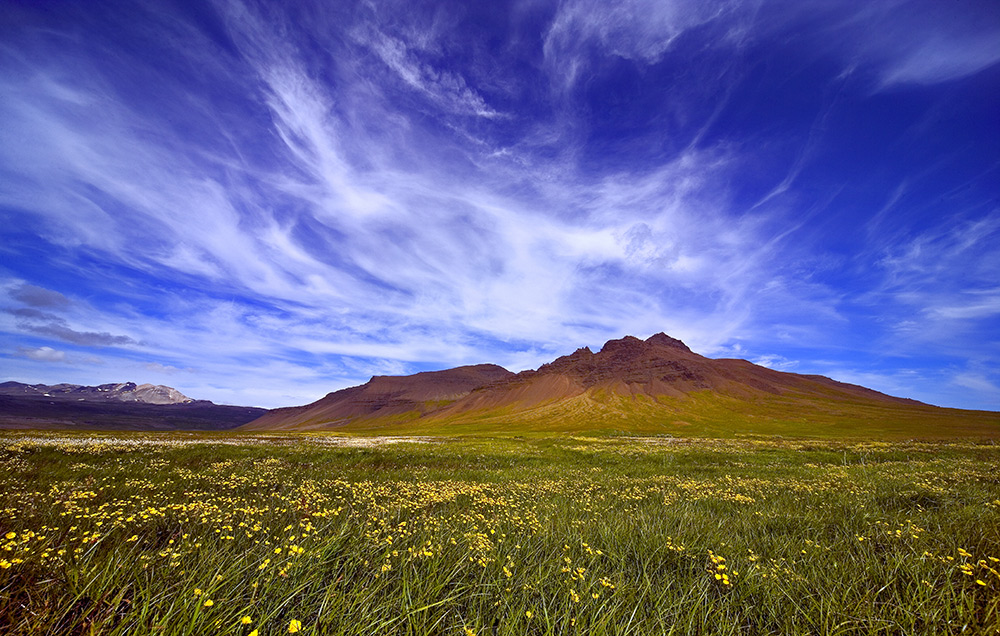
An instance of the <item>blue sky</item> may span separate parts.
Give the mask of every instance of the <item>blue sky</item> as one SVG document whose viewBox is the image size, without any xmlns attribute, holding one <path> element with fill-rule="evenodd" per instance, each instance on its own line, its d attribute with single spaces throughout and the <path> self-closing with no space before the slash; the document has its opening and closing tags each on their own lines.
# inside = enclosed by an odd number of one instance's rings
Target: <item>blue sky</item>
<svg viewBox="0 0 1000 636">
<path fill-rule="evenodd" d="M 843 2 L 834 1 L 432 2 L 4 2 L 0 3 L 0 364 L 2 380 L 93 383 L 129 380 L 168 384 L 195 398 L 267 407 L 302 404 L 376 374 L 401 374 L 489 361 L 520 371 L 610 338 L 666 332 L 711 357 L 741 357 L 782 370 L 820 374 L 940 405 L 1000 410 L 1000 4 L 992 0 Z"/>
</svg>

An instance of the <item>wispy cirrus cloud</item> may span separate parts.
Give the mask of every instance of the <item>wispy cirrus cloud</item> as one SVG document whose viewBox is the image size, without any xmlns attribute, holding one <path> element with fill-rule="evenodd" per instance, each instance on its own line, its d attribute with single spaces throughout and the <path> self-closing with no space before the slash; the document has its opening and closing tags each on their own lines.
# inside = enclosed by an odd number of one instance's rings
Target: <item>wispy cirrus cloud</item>
<svg viewBox="0 0 1000 636">
<path fill-rule="evenodd" d="M 356 43 L 375 52 L 379 59 L 401 79 L 409 87 L 421 93 L 448 112 L 463 115 L 474 115 L 479 117 L 494 118 L 502 115 L 489 106 L 484 98 L 469 86 L 466 80 L 459 74 L 437 68 L 430 64 L 419 61 L 418 52 L 413 50 L 405 41 L 382 32 L 373 26 L 369 25 L 360 32 L 353 35 Z"/>
<path fill-rule="evenodd" d="M 69 25 L 25 31 L 0 50 L 0 118 L 1 211 L 27 229 L 17 239 L 45 256 L 47 283 L 15 268 L 1 325 L 13 352 L 61 343 L 73 354 L 94 348 L 117 369 L 191 383 L 180 387 L 188 395 L 273 405 L 301 402 L 374 375 L 492 360 L 518 370 L 608 338 L 666 330 L 705 353 L 741 350 L 776 367 L 818 355 L 788 342 L 838 350 L 857 333 L 859 308 L 885 302 L 884 316 L 909 314 L 936 326 L 992 319 L 997 286 L 991 244 L 996 216 L 970 203 L 954 232 L 923 226 L 917 234 L 868 228 L 861 245 L 844 248 L 810 229 L 818 218 L 873 205 L 883 229 L 907 214 L 915 170 L 892 180 L 900 194 L 864 198 L 837 151 L 843 91 L 863 103 L 872 90 L 843 72 L 848 64 L 888 83 L 931 85 L 989 66 L 989 46 L 960 44 L 930 22 L 904 22 L 877 47 L 861 29 L 905 10 L 896 4 L 867 8 L 822 5 L 830 20 L 812 20 L 804 8 L 780 3 L 627 3 L 607 8 L 583 1 L 511 12 L 495 47 L 463 34 L 496 16 L 402 7 L 261 7 L 235 1 L 206 4 L 212 28 L 185 14 L 150 6 L 138 13 L 146 29 L 170 35 L 156 40 L 156 65 L 145 48 L 101 30 L 128 33 L 126 18 L 99 6 L 78 16 L 91 39 L 66 37 Z M 934 41 L 952 47 L 936 72 L 907 71 L 909 60 L 929 59 Z M 914 340 L 880 326 L 877 336 L 911 352 Z M 868 271 L 852 272 L 857 253 L 868 259 Z M 272 379 L 262 393 L 249 391 L 262 375 Z M 801 98 L 806 115 L 781 110 Z M 788 82 L 802 82 L 801 92 L 780 92 Z M 46 362 L 23 354 L 17 364 Z"/>
<path fill-rule="evenodd" d="M 1000 45 L 996 42 L 1000 34 L 1000 29 L 995 29 L 991 32 L 969 34 L 963 33 L 945 37 L 929 34 L 926 40 L 904 50 L 887 66 L 882 79 L 884 85 L 889 86 L 900 84 L 931 84 L 961 78 L 981 71 L 1000 62 Z"/>
<path fill-rule="evenodd" d="M 707 3 L 685 0 L 672 0 L 665 2 L 650 0 L 629 0 L 610 7 L 594 0 L 574 0 L 561 3 L 545 35 L 544 49 L 546 62 L 559 69 L 553 76 L 563 83 L 563 88 L 570 87 L 587 72 L 590 61 L 589 49 L 596 48 L 605 56 L 636 60 L 649 64 L 656 63 L 684 32 L 720 18 L 729 18 L 743 9 L 738 2 Z"/>
<path fill-rule="evenodd" d="M 995 272 L 1000 268 L 1000 253 L 995 247 L 1000 234 L 1000 209 L 992 214 L 974 219 L 951 218 L 909 240 L 893 243 L 878 264 L 884 275 L 881 286 L 871 293 L 878 303 L 890 297 L 894 304 L 907 309 L 905 330 L 919 332 L 920 337 L 946 344 L 953 341 L 955 334 L 973 335 L 968 323 L 1000 316 L 1000 299 Z"/>
<path fill-rule="evenodd" d="M 984 372 L 979 370 L 970 370 L 958 373 L 952 379 L 952 383 L 960 387 L 968 388 L 981 393 L 995 396 L 1000 395 L 1000 386 L 997 381 L 1000 374 L 993 373 L 992 378 Z M 996 409 L 1000 404 L 1000 399 L 995 399 L 990 407 Z"/>
</svg>

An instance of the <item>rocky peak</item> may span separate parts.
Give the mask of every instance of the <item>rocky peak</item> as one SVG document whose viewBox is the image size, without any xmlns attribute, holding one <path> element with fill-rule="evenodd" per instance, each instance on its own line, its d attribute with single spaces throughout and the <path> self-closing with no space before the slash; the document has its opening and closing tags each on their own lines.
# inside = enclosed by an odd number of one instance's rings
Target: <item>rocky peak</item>
<svg viewBox="0 0 1000 636">
<path fill-rule="evenodd" d="M 591 358 L 594 354 L 589 347 L 585 346 L 580 348 L 579 348 L 571 354 L 567 356 L 564 356 L 559 359 L 574 360 L 581 360 Z"/>
<path fill-rule="evenodd" d="M 538 371 L 556 371 L 575 366 L 579 363 L 587 360 L 591 358 L 595 355 L 589 347 L 585 346 L 578 349 L 571 354 L 559 357 L 552 362 L 543 364 L 539 367 Z"/>
<path fill-rule="evenodd" d="M 681 340 L 673 338 L 662 332 L 650 336 L 645 341 L 633 336 L 626 336 L 620 339 L 613 339 L 608 341 L 601 350 L 601 353 L 607 353 L 615 355 L 638 353 L 648 351 L 652 346 L 661 347 L 668 347 L 690 352 L 690 349 Z"/>
<path fill-rule="evenodd" d="M 620 339 L 613 339 L 606 342 L 599 353 L 604 354 L 614 354 L 612 355 L 622 354 L 637 353 L 643 351 L 647 348 L 645 343 L 638 338 L 628 335 Z"/>
<path fill-rule="evenodd" d="M 138 386 L 132 385 L 134 387 L 131 391 L 137 401 L 154 404 L 168 404 L 189 403 L 194 401 L 174 388 L 162 385 L 155 385 L 146 383 Z"/>
<path fill-rule="evenodd" d="M 681 349 L 686 351 L 690 351 L 689 347 L 684 343 L 681 340 L 673 338 L 662 332 L 660 332 L 649 337 L 645 342 L 652 345 L 672 347 Z"/>
<path fill-rule="evenodd" d="M 124 383 L 112 383 L 99 385 L 95 388 L 99 392 L 106 393 L 119 394 L 125 392 L 135 391 L 137 385 L 133 382 L 126 382 Z M 86 389 L 90 387 L 82 387 Z"/>
</svg>

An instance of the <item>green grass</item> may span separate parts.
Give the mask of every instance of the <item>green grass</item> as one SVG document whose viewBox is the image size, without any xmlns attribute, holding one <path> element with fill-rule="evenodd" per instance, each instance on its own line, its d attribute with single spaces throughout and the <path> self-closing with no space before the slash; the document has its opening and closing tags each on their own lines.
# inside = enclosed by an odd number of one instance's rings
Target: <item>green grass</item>
<svg viewBox="0 0 1000 636">
<path fill-rule="evenodd" d="M 301 634 L 985 634 L 1000 628 L 1000 448 L 990 444 L 789 440 L 701 440 L 553 435 L 499 438 L 473 437 L 366 446 L 370 440 L 315 435 L 151 434 L 8 434 L 0 435 L 0 634 L 286 634 L 291 621 L 301 621 Z"/>
<path fill-rule="evenodd" d="M 544 403 L 525 410 L 511 406 L 452 415 L 432 414 L 420 418 L 417 410 L 405 415 L 361 417 L 332 427 L 339 432 L 353 434 L 432 435 L 491 435 L 501 431 L 507 434 L 591 434 L 670 435 L 680 437 L 731 438 L 745 436 L 778 436 L 838 440 L 847 439 L 944 440 L 958 438 L 989 440 L 1000 439 L 1000 413 L 941 408 L 925 405 L 840 400 L 833 396 L 771 395 L 755 400 L 735 398 L 711 391 L 701 391 L 674 398 L 663 396 L 657 399 L 642 395 L 627 395 L 601 390 Z M 328 428 L 328 422 L 320 418 L 306 424 L 311 429 Z"/>
</svg>

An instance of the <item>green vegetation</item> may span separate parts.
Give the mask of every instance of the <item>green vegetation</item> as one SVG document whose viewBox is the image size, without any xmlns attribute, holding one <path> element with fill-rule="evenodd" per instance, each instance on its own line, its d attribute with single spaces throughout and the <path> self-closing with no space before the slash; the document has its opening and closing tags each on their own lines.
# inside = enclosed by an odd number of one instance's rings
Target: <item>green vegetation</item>
<svg viewBox="0 0 1000 636">
<path fill-rule="evenodd" d="M 106 435 L 9 433 L 0 437 L 0 633 L 37 634 L 300 634 L 511 634 L 984 634 L 1000 629 L 1000 448 L 991 444 L 758 440 L 688 440 L 557 436 L 388 440 L 299 435 L 165 434 Z"/>
<path fill-rule="evenodd" d="M 711 391 L 697 391 L 682 397 L 623 395 L 610 391 L 598 391 L 549 401 L 525 410 L 509 406 L 484 408 L 455 415 L 433 415 L 420 417 L 417 410 L 401 415 L 381 416 L 376 413 L 332 426 L 339 433 L 395 435 L 491 435 L 499 431 L 509 434 L 667 435 L 689 437 L 777 436 L 839 440 L 847 439 L 943 440 L 958 438 L 987 440 L 1000 438 L 1000 415 L 994 412 L 939 408 L 917 403 L 901 406 L 897 403 L 848 401 L 816 396 L 766 395 L 757 399 L 739 399 Z M 322 429 L 328 426 L 328 418 L 319 417 L 303 424 L 302 429 Z"/>
</svg>

